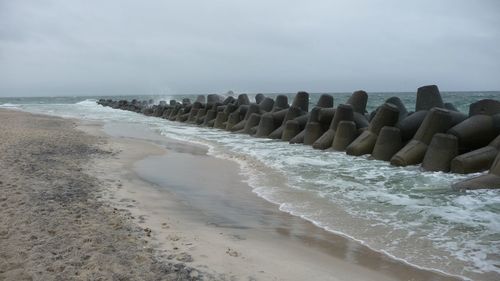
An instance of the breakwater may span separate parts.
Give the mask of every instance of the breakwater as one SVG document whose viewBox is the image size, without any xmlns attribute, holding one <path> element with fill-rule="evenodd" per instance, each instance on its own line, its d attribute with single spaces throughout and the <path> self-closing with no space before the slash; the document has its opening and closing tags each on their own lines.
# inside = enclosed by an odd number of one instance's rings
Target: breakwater
<svg viewBox="0 0 500 281">
<path fill-rule="evenodd" d="M 290 105 L 286 95 L 277 95 L 274 99 L 260 94 L 256 95 L 253 103 L 246 94 L 225 97 L 216 94 L 200 95 L 192 102 L 188 97 L 181 100 L 160 101 L 157 105 L 152 101 L 99 99 L 98 104 L 170 120 L 227 130 L 236 133 L 248 134 L 254 137 L 276 139 L 297 144 L 312 145 L 314 149 L 344 151 L 347 155 L 358 156 L 370 154 L 373 159 L 388 161 L 395 166 L 419 165 L 423 171 L 439 171 L 466 174 L 490 170 L 486 174 L 454 184 L 453 189 L 500 188 L 500 101 L 493 99 L 484 99 L 470 104 L 468 113 L 459 112 L 453 104 L 443 101 L 437 85 L 418 87 L 414 111 L 407 109 L 398 96 L 391 97 L 371 112 L 365 111 L 369 95 L 364 91 L 355 91 L 345 103 L 335 106 L 333 95 L 323 94 L 309 111 L 309 94 L 305 92 L 297 92 Z"/>
</svg>

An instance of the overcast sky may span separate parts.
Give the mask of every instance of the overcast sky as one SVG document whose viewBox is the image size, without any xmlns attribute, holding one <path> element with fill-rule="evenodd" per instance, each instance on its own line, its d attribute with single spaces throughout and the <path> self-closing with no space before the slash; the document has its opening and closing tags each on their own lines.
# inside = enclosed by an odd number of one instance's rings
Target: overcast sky
<svg viewBox="0 0 500 281">
<path fill-rule="evenodd" d="M 52 0 L 0 0 L 0 96 L 140 94 L 176 94 L 224 92 L 229 90 L 251 92 L 294 92 L 301 90 L 320 92 L 353 91 L 359 89 L 370 91 L 415 91 L 418 86 L 437 83 L 441 90 L 500 90 L 500 0 L 403 1 L 397 0 L 361 1 L 225 0 L 142 1 L 110 0 Z"/>
</svg>

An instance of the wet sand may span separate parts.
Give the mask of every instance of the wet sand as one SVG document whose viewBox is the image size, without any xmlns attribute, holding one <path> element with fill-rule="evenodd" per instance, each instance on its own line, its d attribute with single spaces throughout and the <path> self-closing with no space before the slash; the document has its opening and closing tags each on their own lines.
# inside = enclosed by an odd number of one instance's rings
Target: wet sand
<svg viewBox="0 0 500 281">
<path fill-rule="evenodd" d="M 207 147 L 176 141 L 134 125 L 122 123 L 105 124 L 104 133 L 134 146 L 134 141 L 151 143 L 164 150 L 158 155 L 150 156 L 132 164 L 133 172 L 128 176 L 137 178 L 147 183 L 137 186 L 123 187 L 118 198 L 132 198 L 136 200 L 132 212 L 144 218 L 142 224 L 152 229 L 162 247 L 169 250 L 187 251 L 192 257 L 194 266 L 226 273 L 238 280 L 444 280 L 458 280 L 453 277 L 413 267 L 370 249 L 353 240 L 325 231 L 302 219 L 277 210 L 278 206 L 268 202 L 254 194 L 241 175 L 237 163 L 207 155 Z"/>
<path fill-rule="evenodd" d="M 208 156 L 206 148 L 171 140 L 152 132 L 130 124 L 101 124 L 36 115 L 0 109 L 0 250 L 0 280 L 457 280 L 435 272 L 420 270 L 373 251 L 354 241 L 322 230 L 306 221 L 279 211 L 278 207 L 256 196 L 244 182 L 236 163 Z"/>
</svg>

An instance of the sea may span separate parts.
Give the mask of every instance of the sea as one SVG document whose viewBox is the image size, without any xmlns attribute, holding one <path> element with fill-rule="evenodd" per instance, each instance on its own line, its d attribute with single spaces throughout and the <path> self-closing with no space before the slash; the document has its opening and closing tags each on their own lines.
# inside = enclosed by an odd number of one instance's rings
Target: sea
<svg viewBox="0 0 500 281">
<path fill-rule="evenodd" d="M 208 146 L 210 155 L 231 160 L 239 164 L 241 173 L 256 195 L 278 205 L 280 210 L 312 222 L 318 227 L 349 238 L 391 257 L 420 268 L 430 269 L 472 280 L 500 280 L 500 190 L 452 191 L 451 184 L 480 174 L 461 175 L 448 173 L 422 171 L 419 166 L 394 167 L 387 162 L 372 160 L 367 156 L 353 157 L 341 152 L 315 150 L 308 146 L 258 138 L 151 117 L 147 117 L 137 113 L 100 106 L 96 102 L 99 98 L 153 100 L 157 103 L 162 100 L 189 98 L 195 100 L 196 95 L 137 95 L 133 96 L 88 96 L 0 98 L 0 107 L 17 109 L 29 112 L 106 122 L 127 122 L 147 128 L 167 137 Z M 467 113 L 470 104 L 482 99 L 500 99 L 500 92 L 442 92 L 443 101 L 452 103 L 461 111 Z M 416 93 L 369 93 L 367 111 L 372 111 L 390 97 L 398 95 L 409 111 L 414 110 Z M 346 102 L 351 93 L 328 93 L 334 96 L 336 105 Z M 276 182 L 269 174 L 279 172 L 286 182 Z M 321 93 L 310 94 L 311 109 Z M 274 98 L 278 94 L 264 94 Z M 295 94 L 289 93 L 289 102 Z M 252 100 L 255 95 L 248 94 Z"/>
</svg>

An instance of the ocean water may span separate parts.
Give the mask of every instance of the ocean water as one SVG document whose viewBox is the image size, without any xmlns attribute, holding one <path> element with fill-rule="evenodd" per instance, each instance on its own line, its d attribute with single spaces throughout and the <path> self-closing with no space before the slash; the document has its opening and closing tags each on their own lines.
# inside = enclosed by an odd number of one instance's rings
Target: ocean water
<svg viewBox="0 0 500 281">
<path fill-rule="evenodd" d="M 449 185 L 474 175 L 460 175 L 437 172 L 422 172 L 418 166 L 404 167 L 394 167 L 383 161 L 370 160 L 366 157 L 353 157 L 340 152 L 314 150 L 310 146 L 294 145 L 279 141 L 255 138 L 245 135 L 234 134 L 221 130 L 204 128 L 99 106 L 95 102 L 99 97 L 50 97 L 46 98 L 0 98 L 0 107 L 16 108 L 30 112 L 109 122 L 117 121 L 138 124 L 171 138 L 208 145 L 211 155 L 236 161 L 241 167 L 241 171 L 256 195 L 279 205 L 280 209 L 310 221 L 322 228 L 356 240 L 376 250 L 416 266 L 436 270 L 474 280 L 500 280 L 500 190 L 481 190 L 461 192 L 452 191 Z M 446 102 L 451 102 L 461 111 L 468 112 L 469 103 L 486 98 L 500 99 L 500 92 L 450 92 L 441 94 Z M 416 93 L 371 93 L 369 97 L 368 111 L 373 110 L 391 96 L 399 96 L 410 111 L 414 109 Z M 121 97 L 115 96 L 111 99 L 153 99 L 157 102 L 161 100 L 178 99 L 189 96 L 135 96 Z M 335 105 L 346 101 L 351 93 L 335 93 Z M 274 172 L 283 175 L 288 182 L 275 181 Z M 311 96 L 311 106 L 319 95 L 315 94 Z"/>
</svg>

